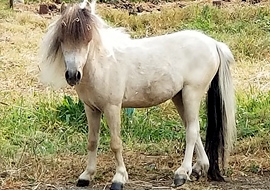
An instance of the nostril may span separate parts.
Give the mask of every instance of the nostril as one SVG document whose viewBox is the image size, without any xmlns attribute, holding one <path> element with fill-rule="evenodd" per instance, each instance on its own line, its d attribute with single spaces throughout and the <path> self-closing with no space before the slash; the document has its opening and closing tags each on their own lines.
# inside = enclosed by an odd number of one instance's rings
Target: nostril
<svg viewBox="0 0 270 190">
<path fill-rule="evenodd" d="M 65 78 L 68 79 L 69 79 L 69 72 L 67 70 L 65 73 Z"/>
<path fill-rule="evenodd" d="M 68 83 L 69 84 L 72 86 L 78 84 L 82 77 L 82 75 L 80 71 L 66 70 L 65 75 L 66 80 Z"/>
<path fill-rule="evenodd" d="M 76 79 L 78 82 L 81 78 L 81 74 L 80 71 L 77 71 L 76 75 Z"/>
</svg>

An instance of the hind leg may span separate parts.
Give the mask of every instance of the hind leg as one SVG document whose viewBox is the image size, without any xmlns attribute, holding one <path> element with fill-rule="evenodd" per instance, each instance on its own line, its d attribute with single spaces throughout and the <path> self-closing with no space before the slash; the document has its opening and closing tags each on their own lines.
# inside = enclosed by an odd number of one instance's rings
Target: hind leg
<svg viewBox="0 0 270 190">
<path fill-rule="evenodd" d="M 201 140 L 200 134 L 199 134 L 196 142 L 195 149 L 196 155 L 197 157 L 196 162 L 193 167 L 192 172 L 192 177 L 195 177 L 197 181 L 201 175 L 206 175 L 208 171 L 209 167 L 209 162 L 208 158 L 204 149 L 204 147 Z"/>
<path fill-rule="evenodd" d="M 197 158 L 196 157 L 196 162 L 193 167 L 192 170 L 192 177 L 195 177 L 197 181 L 201 175 L 203 175 L 207 174 L 209 167 L 209 161 L 203 146 L 201 139 L 200 134 L 199 134 L 196 141 L 195 146 L 195 150 Z M 186 125 L 185 123 L 184 110 L 182 96 L 182 92 L 180 92 L 172 99 L 177 109 L 177 110 L 183 121 L 184 125 Z"/>
<path fill-rule="evenodd" d="M 196 149 L 201 153 L 200 149 L 202 145 L 200 140 L 199 129 L 200 131 L 199 122 L 199 115 L 200 103 L 204 93 L 204 89 L 201 90 L 196 87 L 188 86 L 183 88 L 182 93 L 181 92 L 172 99 L 179 113 L 183 120 L 184 124 L 186 128 L 186 146 L 184 159 L 182 165 L 176 170 L 175 174 L 174 185 L 179 186 L 185 183 L 189 178 L 192 172 L 192 159 L 195 146 L 196 145 Z M 201 160 L 200 156 L 204 154 L 198 154 L 198 164 L 195 165 L 196 169 L 199 168 Z"/>
</svg>

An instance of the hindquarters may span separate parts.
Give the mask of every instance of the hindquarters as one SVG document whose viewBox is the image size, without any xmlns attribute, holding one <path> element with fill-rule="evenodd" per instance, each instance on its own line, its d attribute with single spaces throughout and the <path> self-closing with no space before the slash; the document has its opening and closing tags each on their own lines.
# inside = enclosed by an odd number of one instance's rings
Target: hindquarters
<svg viewBox="0 0 270 190">
<path fill-rule="evenodd" d="M 209 159 L 210 165 L 208 172 L 208 176 L 211 180 L 222 181 L 224 180 L 220 173 L 219 164 L 219 160 L 221 160 L 223 166 L 225 165 L 227 156 L 228 156 L 233 144 L 235 137 L 236 130 L 235 125 L 235 107 L 234 92 L 231 75 L 229 67 L 230 63 L 234 62 L 233 56 L 230 51 L 226 45 L 221 43 L 217 43 L 217 50 L 220 60 L 220 64 L 219 69 L 217 73 L 214 77 L 212 81 L 208 92 L 207 99 L 207 118 L 208 118 L 206 139 L 205 148 Z"/>
</svg>

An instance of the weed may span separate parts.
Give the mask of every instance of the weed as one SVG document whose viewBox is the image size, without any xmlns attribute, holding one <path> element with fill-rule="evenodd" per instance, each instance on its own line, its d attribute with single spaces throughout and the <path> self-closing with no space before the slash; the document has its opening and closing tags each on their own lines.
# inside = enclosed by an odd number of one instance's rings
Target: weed
<svg viewBox="0 0 270 190">
<path fill-rule="evenodd" d="M 73 126 L 78 128 L 78 130 L 82 130 L 82 132 L 84 132 L 86 131 L 85 127 L 86 123 L 86 119 L 84 111 L 84 106 L 82 102 L 78 100 L 76 103 L 70 96 L 64 96 L 64 98 L 61 105 L 58 106 L 57 111 L 57 117 L 68 126 Z M 79 128 L 84 128 L 84 130 L 82 129 Z"/>
<path fill-rule="evenodd" d="M 252 161 L 251 165 L 250 163 L 250 169 L 249 167 L 250 172 L 255 173 L 256 173 L 256 174 L 260 172 L 260 167 L 256 162 Z"/>
<path fill-rule="evenodd" d="M 270 129 L 269 114 L 270 116 L 270 94 L 260 93 L 257 95 L 253 95 L 247 94 L 243 96 L 238 96 L 238 102 L 242 102 L 238 104 L 237 118 L 238 132 L 238 137 L 240 138 L 244 138 L 252 136 L 262 135 L 266 133 L 269 133 Z"/>
</svg>

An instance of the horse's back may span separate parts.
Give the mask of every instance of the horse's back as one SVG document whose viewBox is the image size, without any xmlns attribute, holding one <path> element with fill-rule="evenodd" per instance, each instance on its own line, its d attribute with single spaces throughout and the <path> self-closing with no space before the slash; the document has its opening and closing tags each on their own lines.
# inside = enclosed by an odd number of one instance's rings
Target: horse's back
<svg viewBox="0 0 270 190">
<path fill-rule="evenodd" d="M 145 105 L 150 106 L 158 104 L 167 100 L 174 96 L 187 84 L 197 86 L 201 86 L 204 90 L 208 85 L 217 71 L 219 64 L 218 55 L 216 49 L 216 41 L 213 39 L 197 31 L 182 31 L 176 33 L 136 40 L 137 47 L 128 49 L 127 52 L 122 55 L 120 59 L 129 69 L 127 69 L 127 82 L 123 104 L 126 107 L 141 107 L 141 105 Z"/>
</svg>

